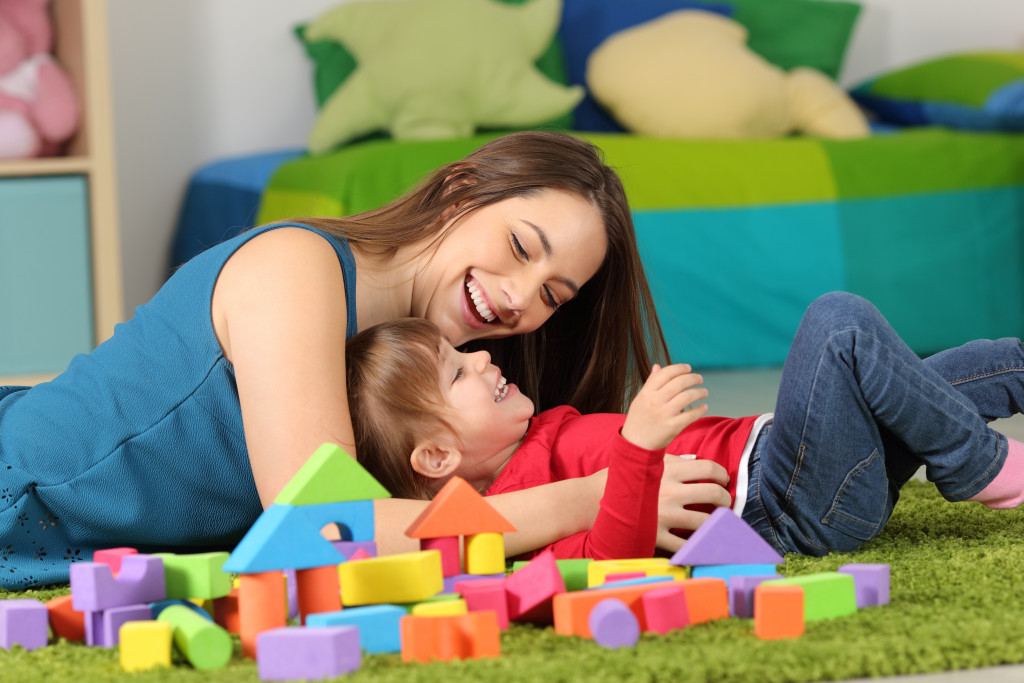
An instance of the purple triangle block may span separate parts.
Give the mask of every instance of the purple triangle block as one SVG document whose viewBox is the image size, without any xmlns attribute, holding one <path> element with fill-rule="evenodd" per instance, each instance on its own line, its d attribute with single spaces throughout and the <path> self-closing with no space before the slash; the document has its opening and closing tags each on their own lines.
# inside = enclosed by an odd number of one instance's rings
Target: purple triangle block
<svg viewBox="0 0 1024 683">
<path fill-rule="evenodd" d="M 722 507 L 716 509 L 702 525 L 693 533 L 680 550 L 676 552 L 669 562 L 673 565 L 690 566 L 730 564 L 784 564 L 784 558 L 751 527 L 729 508 Z"/>
</svg>

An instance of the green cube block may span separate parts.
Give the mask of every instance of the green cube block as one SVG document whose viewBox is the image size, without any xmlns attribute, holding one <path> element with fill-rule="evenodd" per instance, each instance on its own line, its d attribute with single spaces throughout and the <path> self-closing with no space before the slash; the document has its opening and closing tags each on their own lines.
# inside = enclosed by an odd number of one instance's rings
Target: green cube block
<svg viewBox="0 0 1024 683">
<path fill-rule="evenodd" d="M 764 582 L 762 585 L 794 585 L 804 588 L 804 612 L 805 622 L 845 616 L 855 613 L 857 609 L 855 587 L 853 576 L 836 572 L 824 572 Z"/>
<path fill-rule="evenodd" d="M 187 554 L 159 553 L 154 555 L 163 559 L 167 595 L 167 599 L 213 599 L 229 595 L 231 588 L 231 575 L 223 571 L 222 567 L 230 554 L 226 552 L 207 552 L 209 553 Z"/>
<path fill-rule="evenodd" d="M 588 566 L 593 560 L 589 558 L 582 558 L 578 559 L 568 559 L 556 560 L 556 564 L 565 584 L 567 591 L 571 592 L 586 589 L 588 586 Z M 528 561 L 515 561 L 512 566 L 512 571 L 515 572 L 530 562 Z"/>
</svg>

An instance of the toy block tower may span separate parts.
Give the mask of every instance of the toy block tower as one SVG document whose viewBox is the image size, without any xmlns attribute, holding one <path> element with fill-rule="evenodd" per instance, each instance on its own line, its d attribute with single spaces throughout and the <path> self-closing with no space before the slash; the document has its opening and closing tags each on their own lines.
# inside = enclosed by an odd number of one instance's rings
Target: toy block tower
<svg viewBox="0 0 1024 683">
<path fill-rule="evenodd" d="M 465 537 L 465 569 L 467 574 L 491 574 L 503 572 L 505 567 L 503 533 L 515 531 L 515 527 L 487 502 L 470 484 L 460 477 L 453 477 L 435 496 L 429 505 L 406 530 L 406 536 L 420 540 L 422 550 L 438 549 L 442 556 L 442 568 L 445 578 L 459 574 L 459 537 Z"/>
<path fill-rule="evenodd" d="M 256 635 L 263 631 L 286 626 L 287 612 L 284 598 L 284 569 L 295 569 L 299 605 L 303 621 L 309 613 L 335 611 L 341 608 L 337 566 L 346 560 L 320 532 L 327 524 L 336 523 L 346 541 L 372 541 L 374 536 L 373 500 L 391 496 L 357 461 L 336 445 L 325 443 L 314 452 L 250 529 L 223 565 L 223 570 L 240 574 L 239 609 L 243 655 L 255 657 Z"/>
</svg>

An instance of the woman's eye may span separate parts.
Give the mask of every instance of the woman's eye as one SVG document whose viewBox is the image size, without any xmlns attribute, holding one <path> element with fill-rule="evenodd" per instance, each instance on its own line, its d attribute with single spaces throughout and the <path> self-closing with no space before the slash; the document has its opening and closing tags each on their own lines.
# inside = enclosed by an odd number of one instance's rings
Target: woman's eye
<svg viewBox="0 0 1024 683">
<path fill-rule="evenodd" d="M 554 296 L 550 289 L 546 285 L 543 288 L 544 297 L 549 307 L 556 311 L 559 308 L 561 304 Z"/>
<path fill-rule="evenodd" d="M 518 256 L 526 260 L 529 260 L 528 254 L 523 247 L 517 236 L 513 233 L 511 236 L 511 239 L 514 251 Z"/>
</svg>

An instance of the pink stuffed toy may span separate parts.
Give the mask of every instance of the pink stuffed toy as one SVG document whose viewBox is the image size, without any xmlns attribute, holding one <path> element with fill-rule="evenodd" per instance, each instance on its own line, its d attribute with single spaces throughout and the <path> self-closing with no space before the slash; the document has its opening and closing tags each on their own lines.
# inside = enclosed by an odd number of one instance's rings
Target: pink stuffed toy
<svg viewBox="0 0 1024 683">
<path fill-rule="evenodd" d="M 55 155 L 60 152 L 62 144 L 74 134 L 79 122 L 79 108 L 74 89 L 67 75 L 51 56 L 52 34 L 49 12 L 49 0 L 0 0 L 0 159 L 16 159 Z"/>
</svg>

